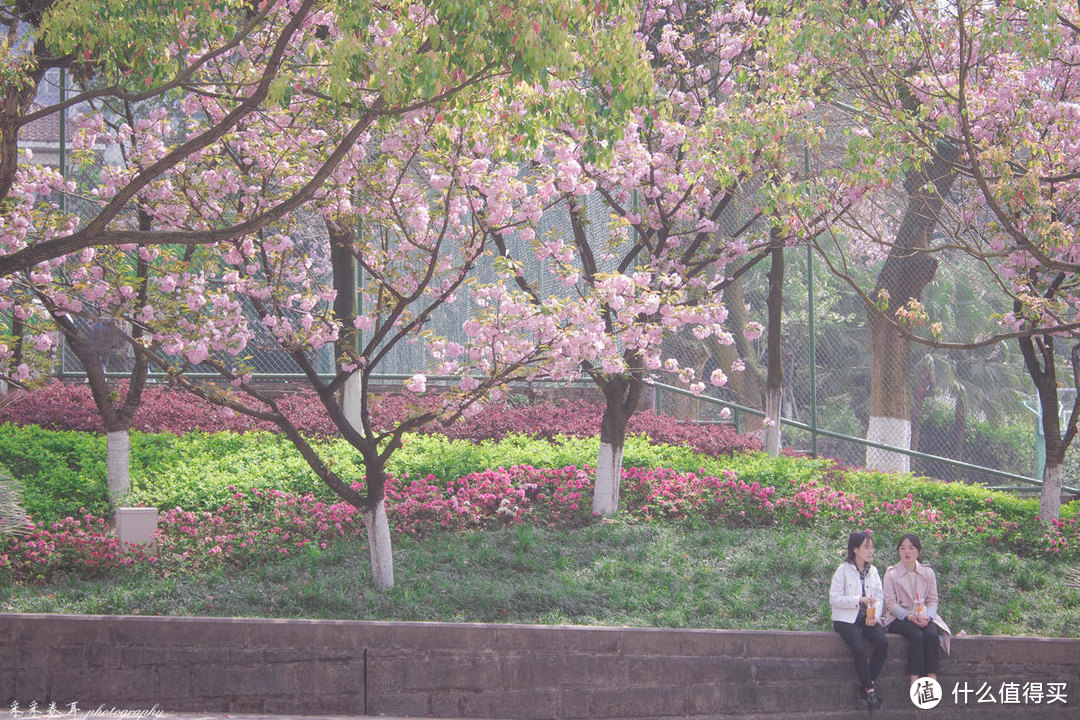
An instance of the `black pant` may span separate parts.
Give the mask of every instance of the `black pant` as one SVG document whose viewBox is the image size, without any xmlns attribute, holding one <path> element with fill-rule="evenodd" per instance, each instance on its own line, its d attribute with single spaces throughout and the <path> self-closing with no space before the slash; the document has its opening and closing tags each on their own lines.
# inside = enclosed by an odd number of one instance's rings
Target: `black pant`
<svg viewBox="0 0 1080 720">
<path fill-rule="evenodd" d="M 868 626 L 861 620 L 855 623 L 849 623 L 838 621 L 833 622 L 834 630 L 839 633 L 852 652 L 856 672 L 864 689 L 872 687 L 885 662 L 888 645 L 888 641 L 884 628 L 879 624 Z M 872 653 L 868 659 L 864 639 L 872 645 Z"/>
<path fill-rule="evenodd" d="M 932 621 L 924 627 L 920 627 L 912 622 L 905 619 L 895 619 L 888 625 L 887 632 L 904 636 L 908 641 L 908 653 L 907 670 L 909 675 L 923 676 L 929 673 L 938 673 L 940 658 L 939 647 L 939 628 Z"/>
</svg>

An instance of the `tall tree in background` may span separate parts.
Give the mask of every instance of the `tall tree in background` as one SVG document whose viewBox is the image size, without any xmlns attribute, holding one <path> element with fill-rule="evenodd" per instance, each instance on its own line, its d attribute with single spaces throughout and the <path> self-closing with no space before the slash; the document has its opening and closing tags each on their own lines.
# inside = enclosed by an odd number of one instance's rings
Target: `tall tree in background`
<svg viewBox="0 0 1080 720">
<path fill-rule="evenodd" d="M 956 153 L 950 145 L 944 143 L 939 146 L 937 155 L 924 166 L 909 172 L 903 184 L 906 203 L 899 226 L 871 295 L 877 298 L 886 315 L 872 310 L 868 313 L 871 352 L 870 407 L 867 435 L 868 441 L 910 449 L 912 436 L 912 340 L 895 330 L 896 313 L 921 300 L 923 291 L 936 275 L 938 262 L 931 252 L 931 239 L 946 198 L 956 178 L 954 167 Z M 905 472 L 910 470 L 909 455 L 867 448 L 867 466 L 874 469 Z"/>
<path fill-rule="evenodd" d="M 1077 213 L 1080 208 L 1080 153 L 1076 152 L 1080 118 L 1076 112 L 1077 80 L 1072 68 L 1080 43 L 1077 8 L 1069 3 L 963 2 L 943 6 L 912 3 L 869 6 L 866 15 L 848 23 L 844 42 L 860 60 L 859 77 L 866 81 L 864 137 L 853 143 L 860 158 L 852 167 L 871 176 L 889 157 L 908 158 L 900 167 L 927 169 L 921 190 L 942 198 L 940 182 L 960 183 L 956 201 L 926 203 L 925 208 L 947 224 L 947 244 L 970 255 L 984 266 L 986 285 L 997 287 L 1012 310 L 1001 314 L 1003 330 L 999 337 L 981 339 L 978 345 L 1015 337 L 1040 398 L 1047 453 L 1040 517 L 1051 520 L 1059 513 L 1063 454 L 1075 436 L 1079 409 L 1075 403 L 1064 428 L 1060 422 L 1058 387 L 1064 382 L 1058 379 L 1059 341 L 1075 342 L 1077 323 Z M 898 298 L 888 297 L 893 331 L 911 331 L 911 321 L 932 321 L 934 313 L 904 293 Z M 878 20 L 898 11 L 910 33 Z M 910 67 L 910 73 L 896 73 L 896 67 Z M 869 298 L 873 303 L 887 299 L 881 295 Z"/>
<path fill-rule="evenodd" d="M 957 151 L 934 130 L 920 139 L 922 146 L 908 156 L 896 156 L 897 146 L 891 145 L 898 132 L 920 132 L 919 128 L 904 124 L 898 129 L 881 129 L 881 125 L 897 112 L 913 116 L 926 112 L 921 100 L 905 86 L 905 80 L 923 69 L 929 58 L 904 50 L 905 43 L 918 44 L 920 8 L 910 3 L 883 0 L 843 8 L 832 23 L 837 29 L 834 53 L 830 54 L 839 99 L 854 111 L 854 117 L 846 121 L 851 149 L 857 150 L 853 166 L 888 178 L 873 198 L 876 209 L 853 215 L 856 243 L 875 225 L 873 241 L 883 245 L 886 257 L 870 294 L 876 305 L 867 312 L 871 357 L 870 406 L 866 437 L 870 442 L 911 449 L 912 417 L 918 410 L 912 407 L 912 341 L 895 328 L 911 302 L 920 303 L 924 290 L 934 278 L 939 264 L 931 240 L 939 225 L 942 210 L 957 179 Z M 867 447 L 866 465 L 875 469 L 906 472 L 910 469 L 909 455 Z M 883 218 L 892 218 L 893 227 L 881 227 Z M 892 166 L 880 162 L 885 156 L 896 160 Z M 896 190 L 887 198 L 881 189 Z M 867 216 L 872 212 L 880 215 L 871 221 Z"/>
</svg>

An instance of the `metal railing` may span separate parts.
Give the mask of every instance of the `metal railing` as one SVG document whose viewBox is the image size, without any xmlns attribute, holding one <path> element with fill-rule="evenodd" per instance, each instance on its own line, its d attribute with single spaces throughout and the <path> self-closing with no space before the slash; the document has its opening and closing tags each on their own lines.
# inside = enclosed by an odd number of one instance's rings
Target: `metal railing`
<svg viewBox="0 0 1080 720">
<path fill-rule="evenodd" d="M 990 475 L 1012 481 L 1021 485 L 1041 488 L 1043 484 L 1042 480 L 992 468 L 971 464 L 955 459 L 884 444 L 781 417 L 781 425 L 810 432 L 816 448 L 816 436 L 828 437 L 853 443 L 866 448 L 873 448 L 906 455 L 913 458 L 917 458 Z M 732 410 L 734 424 L 739 425 L 739 414 L 746 414 L 764 418 L 764 411 L 735 403 L 704 395 L 697 395 L 685 389 L 657 382 L 654 386 L 656 409 L 658 413 L 663 411 L 662 401 L 663 395 L 668 393 L 690 397 L 703 402 Z M 991 489 L 1012 491 L 1022 489 L 1015 486 L 1003 485 L 999 486 L 986 486 Z M 1074 494 L 1080 494 L 1080 488 L 1070 487 L 1063 487 L 1063 491 Z"/>
</svg>

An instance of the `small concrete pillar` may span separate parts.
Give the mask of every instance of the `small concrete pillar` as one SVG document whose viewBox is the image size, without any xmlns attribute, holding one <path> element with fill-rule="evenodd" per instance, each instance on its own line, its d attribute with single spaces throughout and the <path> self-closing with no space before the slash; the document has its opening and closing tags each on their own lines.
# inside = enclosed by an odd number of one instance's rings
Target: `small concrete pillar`
<svg viewBox="0 0 1080 720">
<path fill-rule="evenodd" d="M 121 507 L 116 509 L 115 518 L 115 524 L 118 537 L 124 545 L 153 545 L 158 518 L 158 512 L 157 508 L 139 507 Z"/>
</svg>

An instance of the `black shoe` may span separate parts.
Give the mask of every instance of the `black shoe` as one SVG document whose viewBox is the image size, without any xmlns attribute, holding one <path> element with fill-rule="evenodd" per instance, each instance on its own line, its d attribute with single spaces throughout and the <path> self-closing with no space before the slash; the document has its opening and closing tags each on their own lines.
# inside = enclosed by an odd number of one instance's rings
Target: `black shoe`
<svg viewBox="0 0 1080 720">
<path fill-rule="evenodd" d="M 865 701 L 869 710 L 873 712 L 880 710 L 884 703 L 874 689 L 871 689 L 866 695 Z"/>
</svg>

